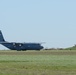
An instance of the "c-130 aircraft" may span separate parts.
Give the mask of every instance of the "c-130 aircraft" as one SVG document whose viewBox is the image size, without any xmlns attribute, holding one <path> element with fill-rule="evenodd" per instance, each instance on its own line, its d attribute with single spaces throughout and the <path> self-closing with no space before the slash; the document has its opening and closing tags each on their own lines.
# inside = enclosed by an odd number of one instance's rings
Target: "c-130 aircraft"
<svg viewBox="0 0 76 75">
<path fill-rule="evenodd" d="M 20 51 L 23 50 L 21 51 L 32 50 L 40 50 L 44 48 L 45 47 L 41 46 L 41 43 L 22 43 L 10 42 L 5 41 L 1 31 L 0 29 L 0 44 L 1 44 L 9 49 L 14 50 Z"/>
</svg>

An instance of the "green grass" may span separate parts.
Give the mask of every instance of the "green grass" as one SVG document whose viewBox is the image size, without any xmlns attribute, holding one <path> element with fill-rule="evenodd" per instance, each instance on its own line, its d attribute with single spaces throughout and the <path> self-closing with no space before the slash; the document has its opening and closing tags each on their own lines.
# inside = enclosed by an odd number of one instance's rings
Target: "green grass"
<svg viewBox="0 0 76 75">
<path fill-rule="evenodd" d="M 66 50 L 62 51 L 59 50 L 55 51 L 27 51 L 23 52 L 11 51 L 1 51 L 0 54 L 0 75 L 76 75 L 76 53 L 75 49 L 74 51 L 64 51 Z"/>
</svg>

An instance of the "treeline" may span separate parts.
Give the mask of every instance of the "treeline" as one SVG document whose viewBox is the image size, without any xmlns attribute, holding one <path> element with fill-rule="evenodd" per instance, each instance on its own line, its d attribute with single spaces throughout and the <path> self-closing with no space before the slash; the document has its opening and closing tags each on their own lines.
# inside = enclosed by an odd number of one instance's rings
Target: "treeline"
<svg viewBox="0 0 76 75">
<path fill-rule="evenodd" d="M 45 48 L 45 50 L 64 50 L 64 48 Z"/>
<path fill-rule="evenodd" d="M 76 50 L 76 43 L 74 46 L 66 48 L 45 48 L 45 50 Z"/>
</svg>

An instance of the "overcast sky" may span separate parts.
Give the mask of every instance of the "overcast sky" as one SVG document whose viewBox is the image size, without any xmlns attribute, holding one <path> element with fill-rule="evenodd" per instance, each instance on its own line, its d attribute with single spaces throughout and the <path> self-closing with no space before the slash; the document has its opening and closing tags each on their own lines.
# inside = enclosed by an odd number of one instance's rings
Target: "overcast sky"
<svg viewBox="0 0 76 75">
<path fill-rule="evenodd" d="M 76 45 L 76 0 L 0 0 L 0 30 L 2 30 L 5 40 L 14 42 L 12 41 L 21 42 L 46 42 L 44 45 L 43 43 L 44 47 L 56 47 L 54 48 L 61 47 L 69 47 L 74 45 L 75 43 Z M 6 48 L 0 45 L 0 49 L 6 49 Z"/>
</svg>

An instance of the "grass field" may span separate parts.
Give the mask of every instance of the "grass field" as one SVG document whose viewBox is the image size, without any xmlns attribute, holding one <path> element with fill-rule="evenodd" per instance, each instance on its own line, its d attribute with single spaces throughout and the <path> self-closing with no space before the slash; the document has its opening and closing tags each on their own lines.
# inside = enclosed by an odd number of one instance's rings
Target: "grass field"
<svg viewBox="0 0 76 75">
<path fill-rule="evenodd" d="M 52 50 L 48 51 L 49 50 L 45 51 L 0 51 L 0 75 L 76 75 L 76 51 L 74 50 Z"/>
</svg>

